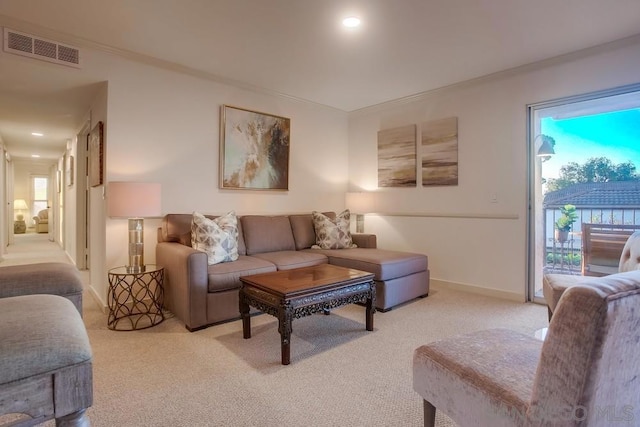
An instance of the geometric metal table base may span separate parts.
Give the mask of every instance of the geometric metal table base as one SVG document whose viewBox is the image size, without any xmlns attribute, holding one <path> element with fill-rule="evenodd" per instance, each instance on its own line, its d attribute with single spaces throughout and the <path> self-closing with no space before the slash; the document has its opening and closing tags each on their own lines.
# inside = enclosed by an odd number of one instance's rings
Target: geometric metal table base
<svg viewBox="0 0 640 427">
<path fill-rule="evenodd" d="M 163 300 L 163 284 L 164 268 L 153 265 L 146 265 L 146 271 L 139 273 L 128 273 L 126 267 L 119 267 L 109 270 L 108 275 L 109 279 L 108 300 L 109 313 L 107 327 L 112 330 L 127 331 L 145 329 L 161 323 L 165 318 L 162 310 Z"/>
</svg>

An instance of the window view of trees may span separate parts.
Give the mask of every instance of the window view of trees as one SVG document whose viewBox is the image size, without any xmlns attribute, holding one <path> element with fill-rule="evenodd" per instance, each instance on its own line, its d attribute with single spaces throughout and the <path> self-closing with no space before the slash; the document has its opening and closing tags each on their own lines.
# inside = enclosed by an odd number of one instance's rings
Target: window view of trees
<svg viewBox="0 0 640 427">
<path fill-rule="evenodd" d="M 585 163 L 581 164 L 572 161 L 560 167 L 559 178 L 550 178 L 546 180 L 546 185 L 547 191 L 554 191 L 562 189 L 574 184 L 598 182 L 625 181 L 636 181 L 640 180 L 640 176 L 636 171 L 636 166 L 630 161 L 615 164 L 609 159 L 605 157 L 595 157 L 588 159 Z"/>
</svg>

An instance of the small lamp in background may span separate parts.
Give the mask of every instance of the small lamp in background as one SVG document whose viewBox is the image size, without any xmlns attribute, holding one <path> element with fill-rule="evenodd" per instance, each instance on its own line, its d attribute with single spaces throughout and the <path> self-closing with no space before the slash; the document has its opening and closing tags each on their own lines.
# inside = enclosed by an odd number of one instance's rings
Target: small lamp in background
<svg viewBox="0 0 640 427">
<path fill-rule="evenodd" d="M 19 222 L 20 221 L 24 220 L 24 216 L 22 212 L 24 211 L 28 211 L 28 205 L 27 205 L 25 200 L 23 199 L 18 199 L 14 200 L 14 209 L 17 213 L 16 218 Z"/>
<path fill-rule="evenodd" d="M 551 156 L 555 154 L 554 148 L 555 144 L 555 140 L 551 137 L 543 134 L 540 134 L 535 138 L 534 143 L 540 138 L 541 144 L 536 153 L 538 157 L 545 161 L 549 160 Z"/>
<path fill-rule="evenodd" d="M 364 233 L 364 214 L 372 212 L 373 208 L 373 192 L 348 192 L 346 194 L 345 203 L 347 208 L 352 212 L 356 214 L 356 233 Z"/>
<path fill-rule="evenodd" d="M 145 271 L 144 256 L 144 243 L 143 239 L 144 227 L 144 217 L 156 217 L 161 215 L 161 186 L 157 183 L 119 182 L 110 182 L 108 186 L 107 201 L 109 217 L 117 217 L 128 218 L 129 248 L 129 263 L 126 267 L 128 273 L 140 273 Z"/>
</svg>

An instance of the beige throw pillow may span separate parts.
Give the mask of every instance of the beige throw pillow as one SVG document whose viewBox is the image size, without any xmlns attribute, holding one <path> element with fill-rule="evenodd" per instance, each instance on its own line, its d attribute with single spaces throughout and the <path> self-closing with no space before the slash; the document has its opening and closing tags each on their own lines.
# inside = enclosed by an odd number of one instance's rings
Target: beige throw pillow
<svg viewBox="0 0 640 427">
<path fill-rule="evenodd" d="M 320 212 L 314 211 L 312 213 L 313 222 L 316 235 L 316 244 L 311 248 L 320 249 L 337 249 L 354 248 L 358 246 L 353 243 L 350 231 L 350 213 L 348 209 L 336 216 L 335 221 Z"/>
<path fill-rule="evenodd" d="M 197 212 L 193 212 L 191 228 L 191 244 L 194 249 L 207 253 L 208 257 L 208 264 L 211 265 L 223 262 L 234 261 L 238 259 L 238 233 L 237 218 L 233 210 L 225 215 L 214 219 L 210 219 Z"/>
</svg>

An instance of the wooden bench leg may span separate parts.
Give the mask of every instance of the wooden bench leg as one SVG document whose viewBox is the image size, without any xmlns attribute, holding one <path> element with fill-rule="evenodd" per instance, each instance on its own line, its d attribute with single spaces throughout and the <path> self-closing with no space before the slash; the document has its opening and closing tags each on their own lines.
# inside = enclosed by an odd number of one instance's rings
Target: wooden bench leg
<svg viewBox="0 0 640 427">
<path fill-rule="evenodd" d="M 55 419 L 56 427 L 90 427 L 90 422 L 86 414 L 86 410 L 81 410 Z"/>
<path fill-rule="evenodd" d="M 423 400 L 424 412 L 424 426 L 427 427 L 434 427 L 435 425 L 435 420 L 436 408 L 429 402 L 425 400 Z"/>
</svg>

